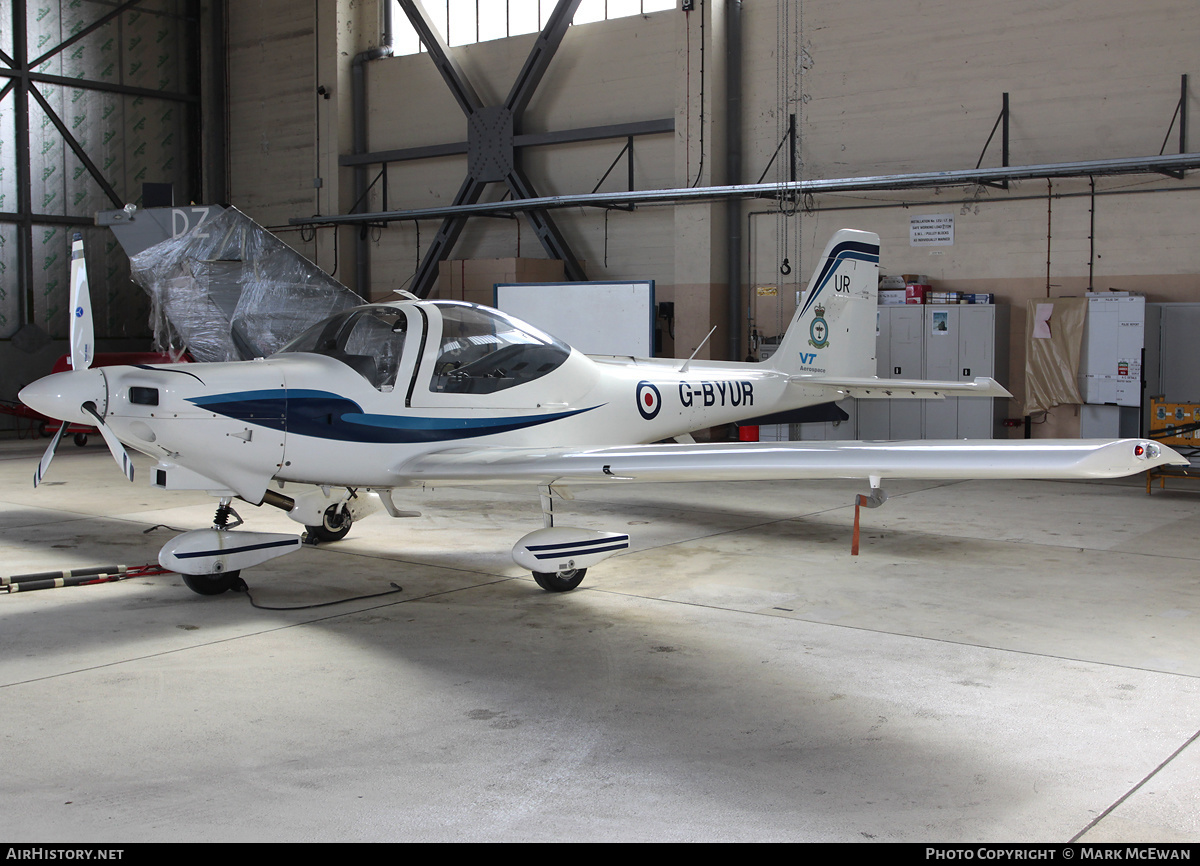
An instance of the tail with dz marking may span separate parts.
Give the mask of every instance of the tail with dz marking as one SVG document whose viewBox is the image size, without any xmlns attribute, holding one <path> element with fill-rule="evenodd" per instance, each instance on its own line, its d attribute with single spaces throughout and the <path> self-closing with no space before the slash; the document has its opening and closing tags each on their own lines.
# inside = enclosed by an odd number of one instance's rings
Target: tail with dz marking
<svg viewBox="0 0 1200 866">
<path fill-rule="evenodd" d="M 828 244 L 778 350 L 767 363 L 788 374 L 848 378 L 873 377 L 876 373 L 876 330 L 879 248 L 879 237 L 875 233 L 845 229 L 837 231 Z"/>
</svg>

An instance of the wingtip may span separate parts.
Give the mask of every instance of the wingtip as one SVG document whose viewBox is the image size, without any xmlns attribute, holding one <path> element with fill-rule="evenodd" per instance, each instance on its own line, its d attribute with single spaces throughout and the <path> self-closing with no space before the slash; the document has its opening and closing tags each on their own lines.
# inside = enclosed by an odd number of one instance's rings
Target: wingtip
<svg viewBox="0 0 1200 866">
<path fill-rule="evenodd" d="M 989 377 L 975 377 L 974 381 L 974 385 L 982 391 L 986 391 L 988 396 L 992 396 L 1011 399 L 1013 395 L 1006 388 L 993 378 Z"/>
<path fill-rule="evenodd" d="M 1167 466 L 1186 467 L 1191 466 L 1191 462 L 1173 448 L 1153 440 L 1137 440 L 1135 447 L 1135 453 L 1147 461 L 1151 468 L 1159 466 Z M 1145 449 L 1144 453 L 1139 449 Z"/>
<path fill-rule="evenodd" d="M 1177 452 L 1164 446 L 1160 446 L 1167 452 L 1164 456 L 1168 458 L 1164 464 L 1167 465 L 1181 467 L 1191 467 L 1191 461 Z"/>
</svg>

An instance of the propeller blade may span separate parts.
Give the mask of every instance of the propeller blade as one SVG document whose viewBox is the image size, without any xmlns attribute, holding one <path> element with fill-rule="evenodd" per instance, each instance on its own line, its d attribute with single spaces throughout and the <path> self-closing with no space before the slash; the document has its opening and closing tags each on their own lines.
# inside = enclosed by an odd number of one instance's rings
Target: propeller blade
<svg viewBox="0 0 1200 866">
<path fill-rule="evenodd" d="M 73 238 L 70 280 L 71 284 L 71 313 L 69 333 L 70 341 L 70 357 L 72 369 L 79 370 L 89 369 L 94 359 L 94 329 L 82 234 L 76 231 Z"/>
<path fill-rule="evenodd" d="M 68 426 L 67 422 L 63 421 L 43 456 L 35 472 L 33 481 L 35 489 L 41 483 L 45 476 L 52 460 Z"/>
<path fill-rule="evenodd" d="M 127 452 L 124 447 L 112 432 L 96 409 L 95 404 L 89 401 L 83 404 L 81 408 L 95 418 L 97 427 L 104 439 L 112 455 L 130 482 L 134 481 L 134 466 Z"/>
</svg>

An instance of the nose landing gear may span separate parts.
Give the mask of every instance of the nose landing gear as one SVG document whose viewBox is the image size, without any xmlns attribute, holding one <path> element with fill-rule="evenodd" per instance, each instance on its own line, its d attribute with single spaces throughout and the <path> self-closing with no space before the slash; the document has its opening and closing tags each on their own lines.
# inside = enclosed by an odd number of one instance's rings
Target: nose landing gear
<svg viewBox="0 0 1200 866">
<path fill-rule="evenodd" d="M 244 522 L 231 507 L 229 498 L 223 498 L 217 509 L 212 528 L 187 532 L 169 541 L 159 553 L 159 563 L 164 568 L 180 573 L 189 589 L 201 595 L 218 595 L 229 590 L 240 590 L 246 586 L 240 577 L 240 569 L 260 564 L 300 548 L 299 536 L 274 533 L 233 531 Z"/>
</svg>

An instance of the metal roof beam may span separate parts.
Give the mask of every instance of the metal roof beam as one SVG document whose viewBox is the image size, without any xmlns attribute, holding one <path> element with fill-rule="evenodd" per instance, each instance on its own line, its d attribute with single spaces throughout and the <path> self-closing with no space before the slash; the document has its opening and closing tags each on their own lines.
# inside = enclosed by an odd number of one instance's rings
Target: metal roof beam
<svg viewBox="0 0 1200 866">
<path fill-rule="evenodd" d="M 546 25 L 537 36 L 535 43 L 513 85 L 504 105 L 519 120 L 545 74 L 563 39 L 582 0 L 559 0 L 547 20 Z"/>
<path fill-rule="evenodd" d="M 559 0 L 539 35 L 503 106 L 485 106 L 439 34 L 430 24 L 420 0 L 399 0 L 402 8 L 418 32 L 430 56 L 468 120 L 468 173 L 430 248 L 425 255 L 412 282 L 412 291 L 419 297 L 427 297 L 435 286 L 440 261 L 446 259 L 485 187 L 490 182 L 502 181 L 520 198 L 537 198 L 536 190 L 522 170 L 515 140 L 526 108 L 561 43 L 581 0 Z M 586 275 L 549 213 L 539 208 L 522 208 L 546 251 L 553 257 L 562 260 L 569 280 L 586 280 Z M 417 158 L 457 152 L 456 144 L 417 149 Z M 361 171 L 364 163 L 355 161 L 356 171 Z"/>
<path fill-rule="evenodd" d="M 574 281 L 583 281 L 587 279 L 585 271 L 546 209 L 532 208 L 525 211 L 526 217 L 535 230 L 544 249 L 552 256 L 563 261 L 565 278 Z M 519 164 L 514 164 L 504 181 L 517 200 L 533 200 L 536 196 L 536 191 Z"/>
<path fill-rule="evenodd" d="M 647 135 L 673 133 L 675 128 L 674 117 L 661 119 L 612 124 L 552 132 L 516 134 L 513 140 L 514 148 L 542 146 L 628 137 L 632 135 Z M 397 162 L 464 154 L 468 152 L 469 144 L 466 140 L 454 143 L 406 148 L 340 156 L 339 165 L 344 167 L 391 162 Z"/>
<path fill-rule="evenodd" d="M 469 116 L 483 106 L 483 102 L 452 55 L 449 48 L 438 32 L 429 22 L 428 14 L 419 0 L 399 0 L 399 4 L 417 32 L 431 59 L 465 115 Z"/>
<path fill-rule="evenodd" d="M 900 190 L 984 184 L 1007 180 L 1019 180 L 1157 173 L 1200 169 L 1200 153 L 1183 154 L 980 169 L 811 180 L 782 183 L 770 183 L 561 195 L 460 206 L 447 206 L 401 210 L 377 213 L 290 219 L 292 225 L 335 224 L 441 218 L 450 216 L 585 206 L 606 206 L 618 204 L 651 204 L 738 198 L 762 198 L 869 191 Z"/>
<path fill-rule="evenodd" d="M 440 262 L 449 257 L 450 252 L 466 224 L 468 213 L 446 215 L 441 226 L 421 261 L 412 282 L 415 291 L 417 287 L 426 287 L 424 292 L 416 292 L 419 297 L 427 297 L 439 276 Z M 482 194 L 487 184 L 468 176 L 464 180 L 455 197 L 455 207 L 468 208 L 477 201 Z"/>
</svg>

